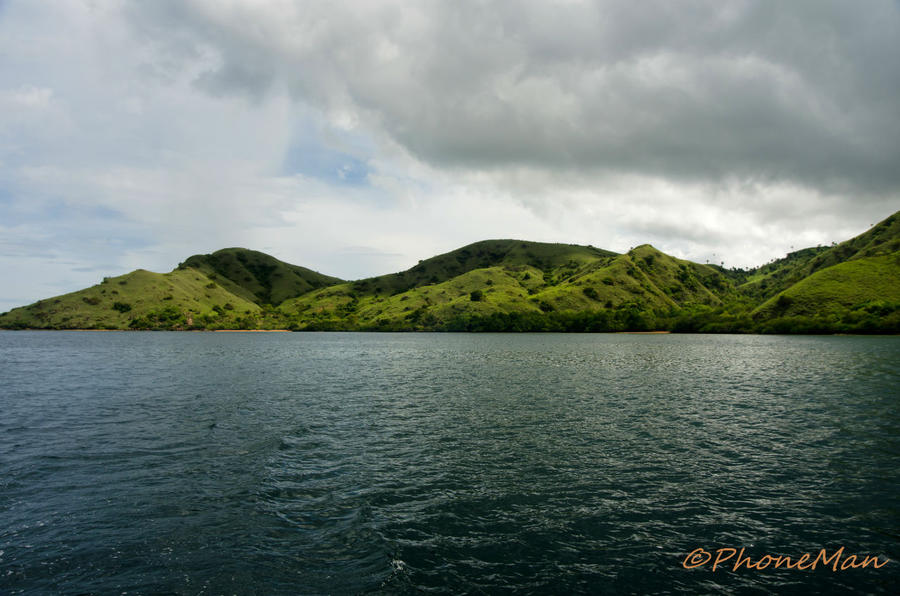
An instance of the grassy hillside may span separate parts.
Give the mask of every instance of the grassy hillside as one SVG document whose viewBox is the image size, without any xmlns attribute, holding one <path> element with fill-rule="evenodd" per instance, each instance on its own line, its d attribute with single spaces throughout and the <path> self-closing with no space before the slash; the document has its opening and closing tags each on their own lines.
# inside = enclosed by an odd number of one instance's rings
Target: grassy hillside
<svg viewBox="0 0 900 596">
<path fill-rule="evenodd" d="M 752 314 L 760 319 L 778 316 L 823 316 L 841 314 L 849 310 L 859 309 L 877 303 L 885 304 L 900 303 L 900 251 L 889 255 L 859 258 L 819 270 L 762 304 Z"/>
<path fill-rule="evenodd" d="M 229 292 L 199 271 L 188 268 L 163 274 L 139 270 L 117 277 L 105 278 L 100 284 L 72 293 L 40 301 L 31 305 L 14 309 L 0 317 L 0 326 L 11 328 L 105 329 L 218 327 L 223 328 L 237 328 L 256 323 L 260 310 L 259 306 Z"/>
<path fill-rule="evenodd" d="M 900 211 L 873 226 L 867 231 L 851 239 L 836 245 L 810 261 L 809 270 L 810 274 L 830 266 L 847 261 L 860 258 L 884 255 L 900 252 Z"/>
<path fill-rule="evenodd" d="M 626 309 L 658 314 L 692 304 L 721 305 L 724 297 L 735 295 L 733 287 L 726 277 L 710 267 L 675 259 L 648 245 L 640 246 L 624 256 L 588 247 L 531 243 L 509 240 L 482 242 L 423 262 L 406 272 L 333 286 L 284 302 L 279 309 L 294 327 L 312 329 L 412 329 L 457 328 L 461 324 L 501 314 L 544 315 L 551 313 L 598 313 Z"/>
<path fill-rule="evenodd" d="M 223 328 L 389 330 L 609 331 L 662 329 L 689 332 L 900 332 L 900 212 L 851 240 L 829 247 L 807 248 L 753 270 L 728 270 L 677 259 L 645 244 L 622 255 L 589 246 L 498 240 L 481 241 L 423 261 L 406 271 L 350 282 L 346 282 L 245 249 L 232 248 L 190 257 L 172 273 L 161 274 L 140 270 L 67 295 L 46 300 L 0 315 L 1 328 L 219 329 Z"/>
<path fill-rule="evenodd" d="M 785 258 L 779 259 L 750 271 L 743 272 L 738 288 L 741 293 L 757 301 L 763 301 L 783 290 L 805 276 L 803 271 L 807 270 L 811 261 L 816 257 L 829 250 L 829 247 L 810 247 L 789 253 Z"/>
<path fill-rule="evenodd" d="M 343 282 L 343 280 L 325 275 L 300 266 L 288 264 L 263 253 L 241 248 L 227 248 L 205 255 L 193 255 L 180 265 L 178 269 L 191 268 L 199 270 L 234 294 L 259 305 L 277 305 L 288 299 L 298 296 L 310 291 Z"/>
<path fill-rule="evenodd" d="M 353 328 L 359 326 L 370 328 L 422 328 L 464 312 L 487 314 L 500 310 L 514 309 L 537 310 L 536 306 L 527 300 L 527 290 L 519 281 L 527 274 L 540 276 L 540 270 L 524 267 L 520 268 L 489 267 L 469 271 L 441 283 L 429 284 L 393 294 L 356 292 L 353 284 L 340 285 L 305 295 L 282 305 L 281 310 L 298 326 Z"/>
<path fill-rule="evenodd" d="M 748 273 L 746 282 L 739 286 L 739 290 L 746 295 L 760 302 L 765 301 L 820 270 L 856 259 L 900 252 L 900 212 L 892 215 L 863 233 L 847 241 L 828 247 L 813 247 L 791 253 L 785 258 L 763 266 Z"/>
<path fill-rule="evenodd" d="M 531 242 L 516 240 L 488 240 L 475 243 L 447 253 L 423 260 L 407 271 L 359 280 L 353 284 L 354 291 L 370 294 L 394 294 L 426 285 L 444 282 L 470 271 L 496 266 L 506 266 L 511 267 L 528 266 L 545 271 L 556 271 L 575 268 L 585 264 L 615 257 L 616 253 L 588 246 Z"/>
</svg>

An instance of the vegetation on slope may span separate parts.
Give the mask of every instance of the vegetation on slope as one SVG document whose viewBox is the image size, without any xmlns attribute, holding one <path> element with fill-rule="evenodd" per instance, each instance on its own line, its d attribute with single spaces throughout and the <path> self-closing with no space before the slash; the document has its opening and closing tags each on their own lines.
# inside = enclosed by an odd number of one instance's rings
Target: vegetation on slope
<svg viewBox="0 0 900 596">
<path fill-rule="evenodd" d="M 826 330 L 847 331 L 900 330 L 900 251 L 887 255 L 857 258 L 821 269 L 763 303 L 752 312 L 754 319 L 765 322 L 774 332 L 787 326 L 801 324 Z"/>
<path fill-rule="evenodd" d="M 226 248 L 207 255 L 193 255 L 179 265 L 179 269 L 192 268 L 199 270 L 234 294 L 259 305 L 277 305 L 286 300 L 326 286 L 342 283 L 340 279 L 321 274 L 306 268 L 289 264 L 263 253 L 241 248 Z"/>
<path fill-rule="evenodd" d="M 844 242 L 827 247 L 813 247 L 791 253 L 785 258 L 763 266 L 748 273 L 746 281 L 739 289 L 745 294 L 760 302 L 772 297 L 820 270 L 856 259 L 891 254 L 900 252 L 900 211 L 872 227 L 864 233 Z"/>
<path fill-rule="evenodd" d="M 639 246 L 622 255 L 588 246 L 501 240 L 483 241 L 422 261 L 407 271 L 349 282 L 282 262 L 262 253 L 234 248 L 191 257 L 171 273 L 160 274 L 139 270 L 81 291 L 46 300 L 0 315 L 0 328 L 251 329 L 289 328 L 299 330 L 639 331 L 756 333 L 900 332 L 900 214 L 895 214 L 860 236 L 834 246 L 803 249 L 749 272 L 699 264 L 671 257 L 649 245 Z"/>
<path fill-rule="evenodd" d="M 542 327 L 567 317 L 565 313 L 584 312 L 595 318 L 608 316 L 603 313 L 646 312 L 648 320 L 656 320 L 656 314 L 695 304 L 721 305 L 724 298 L 737 296 L 726 277 L 709 267 L 675 259 L 648 245 L 638 247 L 624 256 L 588 247 L 526 243 L 518 241 L 488 241 L 449 254 L 470 265 L 473 255 L 481 267 L 456 275 L 446 255 L 421 263 L 422 269 L 334 286 L 287 301 L 279 308 L 294 329 L 376 329 L 395 330 L 458 329 L 487 325 L 482 320 L 501 321 L 515 320 L 514 326 L 526 325 L 521 317 L 528 315 L 529 326 Z M 433 273 L 426 282 L 409 283 L 424 271 Z M 511 250 L 479 251 L 476 247 L 498 247 Z"/>
<path fill-rule="evenodd" d="M 417 265 L 406 271 L 360 280 L 353 283 L 354 292 L 381 295 L 394 295 L 417 287 L 444 282 L 471 271 L 496 266 L 508 267 L 529 266 L 541 270 L 554 271 L 574 268 L 585 264 L 615 257 L 616 253 L 588 246 L 532 242 L 516 240 L 489 240 L 474 243 L 453 251 L 421 261 Z"/>
<path fill-rule="evenodd" d="M 738 288 L 740 292 L 758 302 L 763 301 L 783 290 L 804 277 L 802 271 L 806 270 L 813 259 L 824 252 L 828 251 L 829 247 L 810 247 L 789 253 L 786 257 L 778 259 L 752 270 L 737 270 L 736 272 L 740 279 Z"/>
<path fill-rule="evenodd" d="M 890 255 L 861 258 L 835 265 L 818 271 L 765 302 L 752 312 L 758 318 L 770 318 L 775 316 L 807 315 L 805 316 L 834 314 L 871 302 L 873 296 L 878 296 L 880 301 L 900 302 L 900 252 Z"/>
<path fill-rule="evenodd" d="M 255 304 L 229 292 L 199 271 L 188 268 L 162 274 L 140 269 L 122 276 L 105 278 L 101 283 L 86 289 L 14 309 L 0 317 L 0 325 L 7 328 L 104 329 L 142 329 L 237 328 L 255 326 L 261 309 Z"/>
</svg>

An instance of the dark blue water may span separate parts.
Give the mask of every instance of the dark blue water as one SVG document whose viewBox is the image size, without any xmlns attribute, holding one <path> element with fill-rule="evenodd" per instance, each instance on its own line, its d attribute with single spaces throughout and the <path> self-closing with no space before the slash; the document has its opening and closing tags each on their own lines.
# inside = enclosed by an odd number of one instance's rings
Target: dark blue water
<svg viewBox="0 0 900 596">
<path fill-rule="evenodd" d="M 900 338 L 591 335 L 284 334 L 2 332 L 0 336 L 0 593 L 132 594 L 579 593 L 896 593 L 900 567 Z M 683 568 L 685 558 L 693 549 L 744 548 L 752 559 L 843 548 L 845 553 L 891 560 L 885 567 L 839 570 L 820 564 L 816 570 Z"/>
</svg>

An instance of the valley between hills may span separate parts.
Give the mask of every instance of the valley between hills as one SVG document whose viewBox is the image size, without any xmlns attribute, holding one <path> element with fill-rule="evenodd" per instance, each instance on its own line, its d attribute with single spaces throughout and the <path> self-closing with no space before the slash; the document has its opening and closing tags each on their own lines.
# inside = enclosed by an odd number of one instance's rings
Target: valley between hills
<svg viewBox="0 0 900 596">
<path fill-rule="evenodd" d="M 835 245 L 806 248 L 754 269 L 730 269 L 678 259 L 645 244 L 622 254 L 589 246 L 506 240 L 485 240 L 422 261 L 407 271 L 352 281 L 341 280 L 244 248 L 228 248 L 209 254 L 191 256 L 169 273 L 156 273 L 140 269 L 75 292 L 38 301 L 0 315 L 0 329 L 227 330 L 288 329 L 298 331 L 550 331 L 575 332 L 659 331 L 716 333 L 900 333 L 900 211 L 856 237 Z"/>
</svg>

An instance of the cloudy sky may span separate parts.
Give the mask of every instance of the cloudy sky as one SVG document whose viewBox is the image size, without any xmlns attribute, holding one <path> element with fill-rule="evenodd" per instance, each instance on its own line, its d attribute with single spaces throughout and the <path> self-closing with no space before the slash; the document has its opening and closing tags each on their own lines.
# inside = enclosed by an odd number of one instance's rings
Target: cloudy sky
<svg viewBox="0 0 900 596">
<path fill-rule="evenodd" d="M 575 1 L 319 2 L 231 0 L 69 1 L 0 0 L 0 311 L 97 283 L 102 277 L 141 268 L 167 272 L 189 255 L 240 245 L 333 275 L 356 278 L 406 269 L 416 261 L 485 238 L 508 238 L 588 244 L 621 252 L 643 242 L 680 257 L 735 266 L 755 266 L 795 248 L 848 239 L 900 208 L 900 4 L 895 1 L 691 2 Z"/>
</svg>

